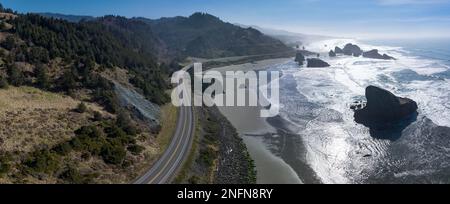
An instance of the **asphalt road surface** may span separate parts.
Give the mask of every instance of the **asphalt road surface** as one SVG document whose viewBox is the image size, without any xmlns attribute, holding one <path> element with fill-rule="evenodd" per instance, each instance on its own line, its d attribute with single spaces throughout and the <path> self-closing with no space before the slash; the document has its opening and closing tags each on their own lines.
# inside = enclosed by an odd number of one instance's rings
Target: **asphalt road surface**
<svg viewBox="0 0 450 204">
<path fill-rule="evenodd" d="M 178 171 L 189 154 L 192 144 L 194 136 L 194 121 L 193 106 L 181 106 L 179 109 L 179 114 L 178 119 L 172 140 L 169 146 L 158 161 L 154 164 L 152 168 L 134 182 L 134 184 L 166 184 L 170 183 Z M 192 65 L 184 67 L 183 70 L 188 70 Z"/>
<path fill-rule="evenodd" d="M 194 120 L 193 115 L 193 111 L 192 107 L 180 107 L 179 114 L 179 118 L 176 127 L 175 133 L 171 142 L 169 146 L 162 156 L 150 170 L 145 174 L 135 181 L 135 184 L 166 184 L 171 182 L 176 173 L 181 167 L 185 159 L 188 155 L 193 140 Z"/>
</svg>

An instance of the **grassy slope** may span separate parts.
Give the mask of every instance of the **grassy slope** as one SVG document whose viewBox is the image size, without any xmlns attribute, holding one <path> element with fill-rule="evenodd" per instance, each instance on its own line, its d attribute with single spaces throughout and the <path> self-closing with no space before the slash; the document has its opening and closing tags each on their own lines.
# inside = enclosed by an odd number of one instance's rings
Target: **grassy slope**
<svg viewBox="0 0 450 204">
<path fill-rule="evenodd" d="M 87 113 L 83 114 L 73 111 L 80 102 L 64 95 L 45 92 L 35 88 L 29 87 L 9 87 L 9 89 L 0 89 L 0 148 L 2 153 L 13 153 L 14 162 L 19 162 L 24 158 L 26 154 L 44 146 L 52 146 L 69 139 L 75 136 L 74 131 L 80 127 L 89 123 L 89 119 L 91 116 Z M 50 183 L 55 182 L 55 178 L 49 178 L 39 181 L 29 177 L 24 179 L 28 180 L 32 183 Z M 94 104 L 87 104 L 89 109 L 101 112 L 105 115 L 109 115 L 101 109 L 102 108 Z M 0 183 L 9 183 L 14 182 L 14 178 L 9 177 L 0 178 Z M 19 173 L 19 169 L 13 169 L 12 174 Z"/>
<path fill-rule="evenodd" d="M 0 178 L 0 183 L 58 183 L 57 177 L 53 175 L 45 175 L 40 178 L 24 174 L 20 168 L 20 163 L 29 153 L 38 149 L 50 147 L 75 137 L 74 131 L 81 127 L 92 123 L 93 113 L 95 111 L 101 112 L 104 117 L 109 117 L 114 118 L 115 116 L 103 111 L 102 107 L 91 103 L 86 103 L 89 111 L 85 113 L 78 113 L 73 111 L 81 101 L 72 98 L 61 94 L 47 92 L 31 87 L 10 87 L 6 89 L 0 89 L 0 153 L 5 153 L 12 154 L 13 167 L 8 174 Z M 176 123 L 177 115 L 177 109 L 170 104 L 162 108 L 163 113 L 162 124 L 164 131 L 162 131 L 156 139 L 147 132 L 142 132 L 138 140 L 138 144 L 145 147 L 143 154 L 138 156 L 127 155 L 135 164 L 127 168 L 117 168 L 113 166 L 105 164 L 100 158 L 92 157 L 86 160 L 81 159 L 81 153 L 74 152 L 64 159 L 63 165 L 73 164 L 82 172 L 92 172 L 96 174 L 95 183 L 127 183 L 134 179 L 135 177 L 154 162 L 165 148 L 170 140 L 172 133 L 173 127 Z"/>
</svg>

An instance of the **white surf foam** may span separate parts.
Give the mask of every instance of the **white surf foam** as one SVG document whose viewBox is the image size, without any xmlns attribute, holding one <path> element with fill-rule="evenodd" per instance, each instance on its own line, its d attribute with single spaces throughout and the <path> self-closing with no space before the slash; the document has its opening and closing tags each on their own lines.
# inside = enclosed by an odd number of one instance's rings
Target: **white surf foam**
<svg viewBox="0 0 450 204">
<path fill-rule="evenodd" d="M 382 153 L 387 144 L 382 141 L 374 141 L 369 138 L 368 130 L 354 123 L 352 113 L 347 104 L 358 98 L 364 98 L 365 88 L 371 84 L 388 90 L 399 96 L 411 98 L 419 103 L 420 113 L 428 117 L 435 123 L 442 126 L 450 126 L 450 80 L 431 76 L 435 74 L 449 70 L 449 68 L 438 61 L 410 55 L 408 51 L 400 47 L 374 46 L 364 44 L 355 40 L 337 39 L 311 43 L 306 46 L 308 50 L 325 53 L 337 46 L 342 47 L 348 43 L 357 44 L 364 50 L 378 49 L 381 54 L 387 53 L 398 60 L 382 60 L 342 56 L 331 58 L 325 57 L 326 61 L 330 63 L 331 67 L 317 69 L 296 67 L 290 70 L 298 70 L 291 73 L 296 79 L 298 84 L 297 90 L 311 102 L 319 105 L 327 109 L 337 111 L 343 115 L 343 122 L 330 121 L 330 122 L 314 119 L 309 122 L 305 129 L 300 132 L 304 137 L 308 152 L 308 161 L 321 179 L 327 183 L 346 183 L 351 182 L 350 178 L 358 177 L 360 172 L 351 172 L 352 168 L 344 166 L 359 165 L 368 165 L 368 161 L 360 163 L 348 157 L 355 153 L 354 147 L 356 142 L 361 148 L 361 154 L 368 150 L 370 154 Z M 400 80 L 396 74 L 404 70 L 408 70 L 412 73 L 417 73 L 420 79 Z M 374 163 L 377 158 L 372 158 Z"/>
</svg>

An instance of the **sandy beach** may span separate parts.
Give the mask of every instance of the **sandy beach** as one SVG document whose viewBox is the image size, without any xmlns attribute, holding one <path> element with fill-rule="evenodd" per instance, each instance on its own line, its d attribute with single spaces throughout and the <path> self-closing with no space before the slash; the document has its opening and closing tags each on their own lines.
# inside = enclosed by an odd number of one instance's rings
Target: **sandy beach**
<svg viewBox="0 0 450 204">
<path fill-rule="evenodd" d="M 262 184 L 298 184 L 303 183 L 298 174 L 290 165 L 286 163 L 282 151 L 278 151 L 277 146 L 284 142 L 273 143 L 274 140 L 278 141 L 282 140 L 287 141 L 285 136 L 286 130 L 281 131 L 278 127 L 271 125 L 266 118 L 260 118 L 260 111 L 263 107 L 247 107 L 219 107 L 220 112 L 231 122 L 243 139 L 252 158 L 255 162 L 257 171 L 257 183 Z M 238 65 L 232 65 L 214 69 L 215 70 L 223 73 L 226 71 L 259 71 L 267 69 L 277 65 L 289 62 L 293 58 L 282 58 L 280 59 L 271 59 Z M 275 121 L 273 124 L 281 121 L 278 119 L 271 119 Z"/>
<path fill-rule="evenodd" d="M 233 71 L 244 71 L 244 72 L 253 70 L 254 71 L 258 71 L 265 70 L 275 65 L 285 63 L 293 59 L 291 58 L 278 58 L 274 59 L 269 59 L 258 61 L 256 61 L 252 63 L 248 63 L 235 65 L 231 65 L 217 68 L 212 69 L 220 72 Z"/>
</svg>

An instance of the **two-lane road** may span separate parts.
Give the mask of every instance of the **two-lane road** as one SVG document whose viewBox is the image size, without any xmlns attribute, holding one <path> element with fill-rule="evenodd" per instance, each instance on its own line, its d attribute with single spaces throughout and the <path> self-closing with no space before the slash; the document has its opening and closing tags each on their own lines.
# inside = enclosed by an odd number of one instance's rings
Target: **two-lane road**
<svg viewBox="0 0 450 204">
<path fill-rule="evenodd" d="M 165 184 L 170 183 L 177 171 L 182 166 L 183 162 L 189 153 L 190 148 L 193 140 L 194 120 L 192 107 L 180 107 L 179 114 L 179 118 L 176 127 L 175 133 L 171 143 L 160 159 L 156 163 L 148 172 L 135 181 L 135 184 Z"/>
<path fill-rule="evenodd" d="M 178 171 L 189 154 L 192 144 L 194 136 L 194 111 L 192 106 L 180 106 L 179 109 L 179 113 L 175 131 L 170 144 L 158 161 L 154 164 L 152 168 L 143 175 L 138 178 L 133 184 L 166 184 L 170 183 Z M 183 68 L 186 72 L 193 65 L 190 65 Z"/>
</svg>

